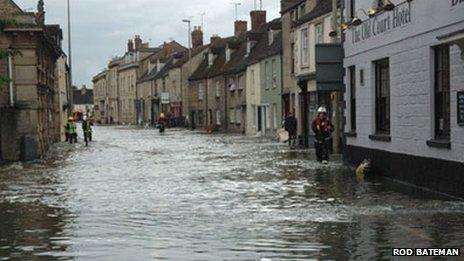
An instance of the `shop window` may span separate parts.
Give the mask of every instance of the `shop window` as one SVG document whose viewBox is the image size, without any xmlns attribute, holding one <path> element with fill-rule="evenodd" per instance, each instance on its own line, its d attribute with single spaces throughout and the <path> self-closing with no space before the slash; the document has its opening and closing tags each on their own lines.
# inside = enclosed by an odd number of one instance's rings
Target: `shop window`
<svg viewBox="0 0 464 261">
<path fill-rule="evenodd" d="M 351 66 L 350 68 L 349 66 L 350 88 L 350 116 L 351 130 L 352 132 L 356 132 L 356 70 L 355 66 Z"/>
<path fill-rule="evenodd" d="M 450 72 L 449 45 L 442 45 L 435 48 L 435 71 L 434 69 L 435 77 L 434 91 L 435 97 L 435 139 L 443 139 L 450 140 Z"/>
<path fill-rule="evenodd" d="M 376 132 L 379 134 L 390 134 L 390 78 L 389 63 L 389 59 L 387 58 L 375 62 L 375 92 L 376 98 L 375 102 L 376 118 Z"/>
</svg>

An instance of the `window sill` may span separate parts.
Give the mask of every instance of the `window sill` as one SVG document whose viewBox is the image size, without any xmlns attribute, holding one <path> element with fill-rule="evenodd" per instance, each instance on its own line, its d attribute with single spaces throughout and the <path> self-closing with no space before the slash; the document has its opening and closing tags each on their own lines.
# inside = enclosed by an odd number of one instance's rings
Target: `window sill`
<svg viewBox="0 0 464 261">
<path fill-rule="evenodd" d="M 387 142 L 391 142 L 391 136 L 388 134 L 372 134 L 374 135 L 369 135 L 369 139 L 376 141 Z"/>
<path fill-rule="evenodd" d="M 451 149 L 451 142 L 449 140 L 443 139 L 432 139 L 434 140 L 430 140 L 426 141 L 426 144 L 430 147 L 438 148 L 443 149 Z"/>
<path fill-rule="evenodd" d="M 347 137 L 356 138 L 357 137 L 357 133 L 352 131 L 353 132 L 349 132 L 345 133 L 346 138 Z"/>
</svg>

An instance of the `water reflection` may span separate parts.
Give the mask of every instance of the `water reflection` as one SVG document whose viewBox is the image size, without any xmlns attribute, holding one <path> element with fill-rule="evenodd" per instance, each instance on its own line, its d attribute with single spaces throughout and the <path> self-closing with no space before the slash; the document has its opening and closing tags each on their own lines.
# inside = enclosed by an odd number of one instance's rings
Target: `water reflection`
<svg viewBox="0 0 464 261">
<path fill-rule="evenodd" d="M 168 131 L 162 138 L 153 130 L 140 130 L 125 127 L 111 128 L 95 128 L 96 141 L 86 148 L 80 144 L 75 148 L 64 145 L 58 148 L 57 156 L 35 165 L 0 172 L 0 230 L 0 256 L 24 259 L 33 259 L 38 256 L 47 259 L 118 260 L 256 260 L 267 258 L 272 260 L 347 259 L 389 259 L 391 247 L 461 247 L 464 240 L 464 204 L 428 193 L 419 193 L 397 184 L 375 179 L 358 183 L 353 171 L 336 162 L 325 168 L 315 162 L 315 153 L 288 149 L 284 146 L 262 139 L 246 138 L 239 136 L 212 136 L 184 131 Z"/>
<path fill-rule="evenodd" d="M 31 259 L 35 259 L 34 256 L 40 256 L 48 259 L 55 257 L 63 256 L 68 251 L 68 235 L 66 231 L 66 222 L 69 218 L 66 209 L 49 207 L 39 202 L 29 203 L 22 203 L 18 202 L 12 203 L 5 202 L 0 204 L 0 240 L 0 257 L 6 257 L 17 258 L 22 260 Z"/>
</svg>

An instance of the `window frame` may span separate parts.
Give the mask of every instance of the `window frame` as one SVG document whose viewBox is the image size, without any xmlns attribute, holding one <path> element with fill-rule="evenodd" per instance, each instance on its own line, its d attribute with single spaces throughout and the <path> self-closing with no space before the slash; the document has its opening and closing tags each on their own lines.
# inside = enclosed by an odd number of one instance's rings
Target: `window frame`
<svg viewBox="0 0 464 261">
<path fill-rule="evenodd" d="M 356 132 L 357 127 L 356 120 L 356 91 L 357 87 L 356 82 L 356 68 L 355 66 L 351 66 L 349 67 L 350 87 L 350 128 L 352 132 Z"/>
<path fill-rule="evenodd" d="M 375 74 L 375 128 L 376 134 L 385 134 L 389 135 L 391 131 L 391 95 L 390 72 L 390 63 L 389 58 L 384 58 L 374 62 Z"/>
<path fill-rule="evenodd" d="M 448 44 L 444 44 L 433 47 L 434 55 L 434 87 L 433 91 L 434 95 L 434 138 L 440 140 L 451 140 L 451 101 L 450 66 L 450 49 Z"/>
<path fill-rule="evenodd" d="M 301 36 L 300 43 L 301 47 L 300 49 L 300 53 L 301 67 L 305 68 L 309 66 L 309 58 L 310 60 L 309 53 L 309 29 L 307 28 L 303 28 L 300 33 L 300 38 Z"/>
</svg>

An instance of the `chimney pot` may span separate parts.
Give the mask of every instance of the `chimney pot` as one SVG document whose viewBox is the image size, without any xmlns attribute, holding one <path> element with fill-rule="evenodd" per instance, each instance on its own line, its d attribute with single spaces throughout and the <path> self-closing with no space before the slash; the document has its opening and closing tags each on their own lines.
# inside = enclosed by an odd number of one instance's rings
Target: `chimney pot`
<svg viewBox="0 0 464 261">
<path fill-rule="evenodd" d="M 235 21 L 234 26 L 234 32 L 235 36 L 240 36 L 238 35 L 244 34 L 246 33 L 248 29 L 247 26 L 247 21 L 241 21 L 237 20 L 239 21 Z"/>
<path fill-rule="evenodd" d="M 191 37 L 192 39 L 192 48 L 194 49 L 200 46 L 203 46 L 203 32 L 201 28 L 201 26 L 194 26 L 194 31 L 193 29 Z"/>
<path fill-rule="evenodd" d="M 127 49 L 128 52 L 133 52 L 134 50 L 134 44 L 132 40 L 128 40 Z"/>
<path fill-rule="evenodd" d="M 251 22 L 252 23 L 251 28 L 252 31 L 258 31 L 262 25 L 266 24 L 266 11 L 264 10 L 255 10 L 250 12 Z"/>
</svg>

